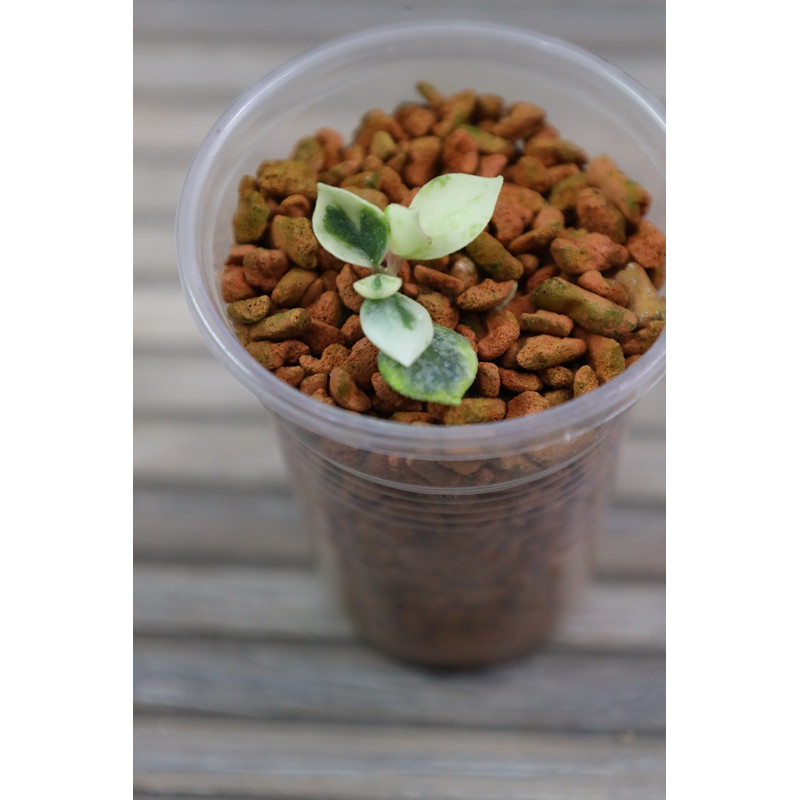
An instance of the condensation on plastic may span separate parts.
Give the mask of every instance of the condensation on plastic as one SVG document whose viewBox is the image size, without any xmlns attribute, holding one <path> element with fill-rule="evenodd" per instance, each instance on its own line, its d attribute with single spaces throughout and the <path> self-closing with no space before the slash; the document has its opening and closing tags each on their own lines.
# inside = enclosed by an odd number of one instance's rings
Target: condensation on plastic
<svg viewBox="0 0 800 800">
<path fill-rule="evenodd" d="M 443 22 L 387 26 L 342 38 L 290 60 L 238 97 L 203 140 L 187 176 L 177 215 L 177 249 L 181 282 L 191 311 L 212 353 L 276 416 L 286 458 L 311 523 L 327 553 L 359 627 L 370 640 L 403 657 L 428 663 L 455 665 L 488 663 L 522 653 L 546 639 L 590 569 L 592 543 L 600 530 L 629 408 L 665 375 L 665 336 L 623 374 L 591 393 L 533 416 L 469 426 L 412 426 L 364 416 L 319 403 L 279 380 L 251 358 L 230 329 L 217 280 L 229 248 L 239 179 L 268 158 L 286 158 L 298 138 L 330 126 L 349 136 L 367 109 L 392 110 L 399 102 L 416 99 L 415 82 L 428 79 L 445 94 L 468 88 L 538 104 L 561 133 L 592 155 L 607 153 L 654 197 L 647 219 L 665 230 L 665 117 L 662 105 L 627 75 L 605 61 L 567 43 L 536 33 L 483 24 Z"/>
</svg>

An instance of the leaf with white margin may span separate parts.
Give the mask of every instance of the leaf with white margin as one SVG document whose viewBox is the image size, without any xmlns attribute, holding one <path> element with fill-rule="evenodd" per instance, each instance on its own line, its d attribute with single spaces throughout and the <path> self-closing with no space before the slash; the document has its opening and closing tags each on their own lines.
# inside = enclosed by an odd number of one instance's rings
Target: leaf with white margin
<svg viewBox="0 0 800 800">
<path fill-rule="evenodd" d="M 409 212 L 417 212 L 418 223 L 424 235 L 431 239 L 428 248 L 419 248 L 417 235 L 412 243 L 413 253 L 404 252 L 401 243 L 395 243 L 395 238 L 390 232 L 390 250 L 406 257 L 426 260 L 448 255 L 462 248 L 474 240 L 483 230 L 492 216 L 503 181 L 502 175 L 492 178 L 459 173 L 449 173 L 437 177 L 425 184 L 416 194 L 409 206 Z"/>
<path fill-rule="evenodd" d="M 375 273 L 353 283 L 353 289 L 364 298 L 377 300 L 386 298 L 397 292 L 402 287 L 402 279 L 396 276 L 383 273 Z"/>
<path fill-rule="evenodd" d="M 461 335 L 445 327 L 434 325 L 434 335 L 430 345 L 410 366 L 402 365 L 383 352 L 379 353 L 378 364 L 380 373 L 391 388 L 408 398 L 457 406 L 464 394 L 474 381 L 478 367 L 478 358 L 468 341 Z"/>
<path fill-rule="evenodd" d="M 312 226 L 316 238 L 325 249 L 340 260 L 356 265 L 376 268 L 383 260 L 388 246 L 389 225 L 381 209 L 351 192 L 318 182 L 316 203 L 312 219 Z"/>
<path fill-rule="evenodd" d="M 392 203 L 387 206 L 384 212 L 389 224 L 389 251 L 403 258 L 426 259 L 425 253 L 429 250 L 432 244 L 430 237 L 425 234 L 420 225 L 418 212 L 396 203 Z"/>
<path fill-rule="evenodd" d="M 401 294 L 396 293 L 388 297 L 381 299 L 365 299 L 360 309 L 360 319 L 363 333 L 379 350 L 406 367 L 410 366 L 429 345 L 433 337 L 433 324 L 429 313 L 422 305 Z"/>
</svg>

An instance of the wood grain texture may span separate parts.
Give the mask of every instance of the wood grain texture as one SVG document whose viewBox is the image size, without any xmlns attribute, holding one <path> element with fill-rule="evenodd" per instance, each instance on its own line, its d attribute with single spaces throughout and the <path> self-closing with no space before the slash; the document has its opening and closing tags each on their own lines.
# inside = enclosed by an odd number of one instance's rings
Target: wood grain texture
<svg viewBox="0 0 800 800">
<path fill-rule="evenodd" d="M 307 720 L 369 724 L 594 732 L 635 732 L 663 734 L 665 720 L 663 655 L 539 651 L 535 657 L 482 672 L 449 673 L 428 671 L 394 661 L 359 644 L 271 642 L 266 644 L 247 641 L 145 638 L 137 638 L 134 659 L 134 699 L 137 710 L 151 713 L 164 711 L 276 720 Z"/>
<path fill-rule="evenodd" d="M 134 607 L 134 798 L 185 800 L 485 800 L 661 800 L 665 793 L 665 384 L 637 403 L 622 450 L 614 503 L 597 550 L 597 578 L 549 646 L 533 656 L 489 670 L 464 673 L 435 672 L 400 663 L 365 646 L 356 636 L 315 569 L 314 547 L 287 476 L 272 417 L 208 352 L 180 291 L 174 241 L 174 215 L 188 166 L 205 134 L 238 93 L 288 58 L 342 34 L 383 24 L 455 17 L 453 0 L 339 0 L 135 0 L 133 73 Z M 464 0 L 456 5 L 458 18 L 529 28 L 567 40 L 610 60 L 664 100 L 665 10 L 663 0 Z M 342 109 L 353 118 L 364 109 Z"/>
<path fill-rule="evenodd" d="M 294 497 L 285 492 L 273 493 L 265 492 L 241 493 L 218 487 L 212 491 L 200 491 L 197 487 L 189 486 L 182 489 L 172 486 L 155 485 L 149 488 L 139 488 L 134 494 L 134 554 L 138 561 L 173 563 L 214 563 L 309 564 L 311 557 L 311 540 Z"/>
<path fill-rule="evenodd" d="M 243 88 L 286 58 L 332 38 L 378 25 L 458 19 L 535 29 L 544 34 L 568 40 L 613 61 L 662 96 L 664 87 L 665 7 L 662 0 L 604 0 L 600 2 L 569 0 L 555 4 L 544 0 L 461 0 L 455 10 L 452 0 L 407 0 L 400 5 L 386 0 L 340 0 L 331 14 L 331 5 L 323 0 L 279 0 L 265 3 L 249 0 L 227 3 L 216 0 L 138 0 L 134 7 L 135 75 L 137 89 L 162 98 L 173 84 L 181 88 L 181 99 L 205 98 L 234 79 Z M 170 83 L 166 86 L 161 64 L 171 65 Z M 257 62 L 251 64 L 247 57 L 250 52 L 258 54 Z"/>
<path fill-rule="evenodd" d="M 145 796 L 192 798 L 253 797 L 344 800 L 397 800 L 414 797 L 430 800 L 616 800 L 653 800 L 664 796 L 663 742 L 649 737 L 596 735 L 579 737 L 523 732 L 412 729 L 393 727 L 374 728 L 306 723 L 149 718 L 137 720 L 134 730 L 135 787 Z"/>
</svg>

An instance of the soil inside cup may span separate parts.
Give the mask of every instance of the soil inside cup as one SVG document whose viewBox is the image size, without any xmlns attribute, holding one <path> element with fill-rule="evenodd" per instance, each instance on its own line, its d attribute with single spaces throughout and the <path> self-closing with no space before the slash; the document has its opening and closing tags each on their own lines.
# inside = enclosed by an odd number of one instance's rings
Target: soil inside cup
<svg viewBox="0 0 800 800">
<path fill-rule="evenodd" d="M 562 137 L 537 105 L 464 90 L 446 98 L 429 83 L 419 82 L 424 101 L 403 103 L 392 112 L 367 110 L 349 143 L 337 132 L 325 127 L 300 139 L 288 159 L 262 161 L 253 175 L 242 176 L 233 227 L 235 242 L 221 271 L 220 287 L 232 325 L 251 356 L 280 379 L 317 400 L 354 412 L 414 424 L 474 424 L 537 414 L 593 390 L 621 374 L 647 351 L 664 329 L 665 237 L 645 216 L 652 198 L 606 154 L 590 157 L 580 146 Z M 363 334 L 358 313 L 365 299 L 352 288 L 355 281 L 372 273 L 369 269 L 340 261 L 317 243 L 311 222 L 318 182 L 347 189 L 383 209 L 390 203 L 409 205 L 420 187 L 436 176 L 457 172 L 505 179 L 489 226 L 461 251 L 430 261 L 404 261 L 400 268 L 401 292 L 426 307 L 433 322 L 463 335 L 479 357 L 478 375 L 463 401 L 456 407 L 411 399 L 390 388 L 378 367 L 378 349 Z"/>
</svg>

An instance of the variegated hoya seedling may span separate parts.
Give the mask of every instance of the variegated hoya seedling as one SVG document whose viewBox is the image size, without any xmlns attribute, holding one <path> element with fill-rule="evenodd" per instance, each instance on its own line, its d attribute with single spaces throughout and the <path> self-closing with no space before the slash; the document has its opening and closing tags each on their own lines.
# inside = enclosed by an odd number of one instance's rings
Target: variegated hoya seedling
<svg viewBox="0 0 800 800">
<path fill-rule="evenodd" d="M 409 398 L 457 406 L 477 375 L 478 360 L 473 348 L 463 336 L 447 328 L 434 324 L 426 308 L 398 291 L 403 283 L 397 274 L 404 260 L 432 260 L 455 252 L 473 241 L 487 224 L 493 213 L 503 180 L 451 172 L 437 177 L 420 188 L 408 207 L 393 202 L 383 210 L 349 191 L 320 183 L 312 222 L 314 233 L 322 246 L 341 261 L 373 269 L 373 274 L 354 283 L 354 289 L 365 299 L 360 310 L 361 324 L 364 334 L 379 350 L 378 366 L 383 377 L 392 389 Z"/>
</svg>

